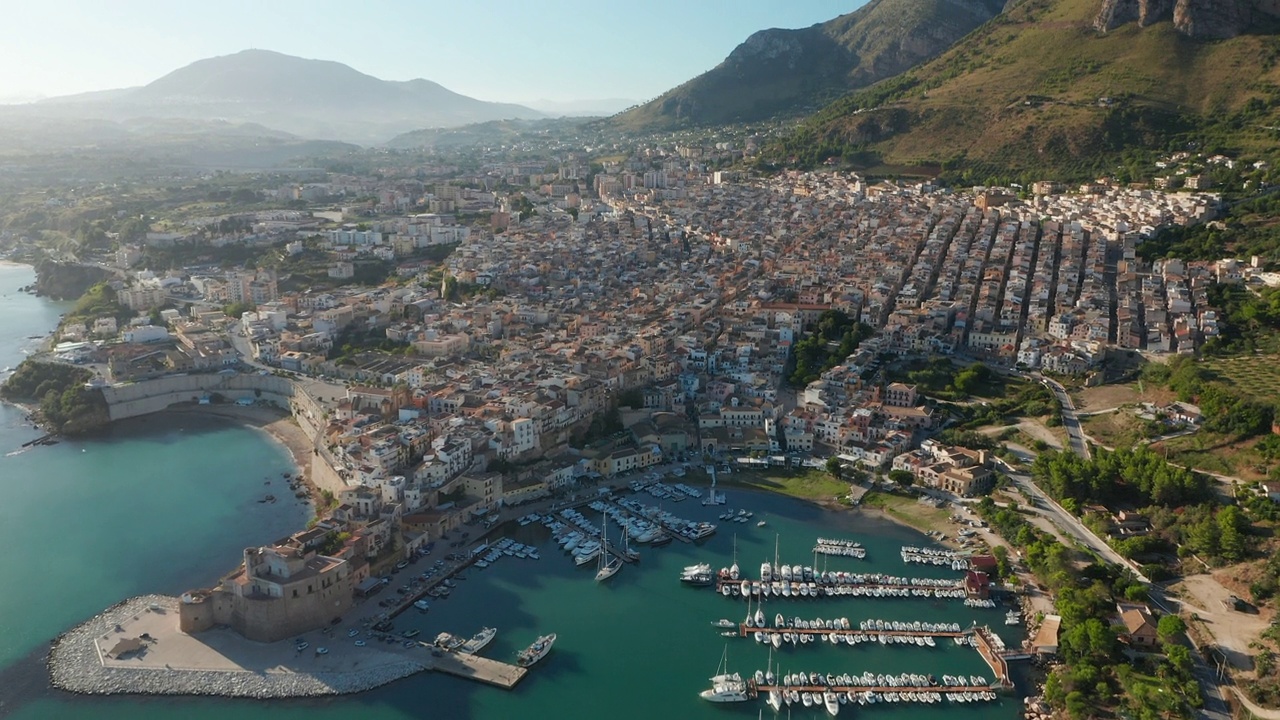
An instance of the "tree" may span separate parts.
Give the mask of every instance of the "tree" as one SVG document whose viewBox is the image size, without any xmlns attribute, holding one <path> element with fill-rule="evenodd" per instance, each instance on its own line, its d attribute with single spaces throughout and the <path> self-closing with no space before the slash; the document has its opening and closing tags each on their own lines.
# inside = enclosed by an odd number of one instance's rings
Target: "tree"
<svg viewBox="0 0 1280 720">
<path fill-rule="evenodd" d="M 1158 636 L 1161 642 L 1167 644 L 1173 639 L 1185 632 L 1186 628 L 1184 621 L 1178 615 L 1170 614 L 1166 614 L 1159 618 L 1157 629 Z"/>
<path fill-rule="evenodd" d="M 906 470 L 894 469 L 889 472 L 888 476 L 891 481 L 903 488 L 907 488 L 914 484 L 916 478 L 913 474 Z"/>
<path fill-rule="evenodd" d="M 827 461 L 825 466 L 828 473 L 837 478 L 841 478 L 843 475 L 843 467 L 838 457 L 832 456 Z"/>
</svg>

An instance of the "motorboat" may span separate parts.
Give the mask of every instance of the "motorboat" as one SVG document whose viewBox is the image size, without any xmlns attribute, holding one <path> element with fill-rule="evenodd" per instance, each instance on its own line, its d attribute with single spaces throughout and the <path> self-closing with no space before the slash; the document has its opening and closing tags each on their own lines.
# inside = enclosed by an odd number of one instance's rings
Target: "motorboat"
<svg viewBox="0 0 1280 720">
<path fill-rule="evenodd" d="M 521 667 L 530 667 L 544 658 L 550 651 L 557 637 L 556 633 L 552 633 L 540 637 L 524 650 L 519 653 L 517 657 L 517 664 Z"/>
<path fill-rule="evenodd" d="M 737 673 L 727 673 L 727 645 L 720 664 L 717 670 L 717 674 L 710 678 L 712 684 L 711 688 L 703 691 L 698 695 L 705 700 L 717 703 L 743 702 L 748 700 L 748 683 Z"/>
<path fill-rule="evenodd" d="M 485 627 L 460 647 L 458 652 L 469 655 L 477 653 L 489 644 L 494 638 L 497 632 L 496 628 L 489 627 Z"/>
</svg>

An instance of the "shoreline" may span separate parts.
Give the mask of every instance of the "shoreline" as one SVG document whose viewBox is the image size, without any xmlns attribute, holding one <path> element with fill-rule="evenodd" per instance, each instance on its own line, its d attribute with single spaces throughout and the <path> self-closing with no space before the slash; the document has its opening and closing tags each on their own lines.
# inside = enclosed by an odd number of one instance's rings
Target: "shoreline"
<svg viewBox="0 0 1280 720">
<path fill-rule="evenodd" d="M 295 475 L 305 487 L 314 514 L 325 505 L 319 488 L 312 478 L 313 447 L 288 411 L 270 406 L 241 406 L 232 404 L 206 405 L 194 405 L 187 403 L 172 405 L 162 410 L 138 417 L 154 418 L 166 415 L 179 416 L 188 415 L 223 418 L 265 434 L 288 452 L 295 468 Z"/>
</svg>

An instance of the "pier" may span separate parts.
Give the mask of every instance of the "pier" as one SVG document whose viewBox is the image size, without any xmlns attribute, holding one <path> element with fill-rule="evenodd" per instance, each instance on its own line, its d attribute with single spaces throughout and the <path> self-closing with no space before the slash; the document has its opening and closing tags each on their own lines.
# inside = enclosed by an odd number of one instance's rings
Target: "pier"
<svg viewBox="0 0 1280 720">
<path fill-rule="evenodd" d="M 475 655 L 470 655 L 454 652 L 444 652 L 437 656 L 431 656 L 431 669 L 462 678 L 509 690 L 521 681 L 528 674 L 528 669 Z"/>
<path fill-rule="evenodd" d="M 776 690 L 783 692 L 791 691 L 800 692 L 820 693 L 828 691 L 839 693 L 851 693 L 858 694 L 867 692 L 882 693 L 934 692 L 944 695 L 956 695 L 967 692 L 976 693 L 992 691 L 992 687 L 967 685 L 963 686 L 941 685 L 902 686 L 858 685 L 769 685 L 765 684 L 757 685 L 752 681 L 748 683 L 750 694 Z"/>
<path fill-rule="evenodd" d="M 1006 689 L 1014 687 L 1009 678 L 1007 660 L 1003 642 L 986 627 L 979 627 L 974 629 L 975 645 L 979 653 L 991 668 L 999 686 Z"/>
<path fill-rule="evenodd" d="M 671 528 L 668 524 L 657 517 L 651 517 L 630 508 L 616 501 L 604 500 L 609 504 L 617 508 L 626 514 L 648 522 L 654 523 L 661 527 L 666 534 L 676 540 L 687 543 L 691 543 L 694 541 L 681 533 Z"/>
<path fill-rule="evenodd" d="M 757 633 L 768 635 L 788 633 L 792 635 L 814 635 L 826 637 L 834 634 L 839 637 L 855 637 L 860 636 L 873 640 L 880 636 L 893 637 L 936 637 L 955 638 L 973 634 L 972 630 L 959 631 L 893 630 L 836 629 L 822 628 L 766 627 L 753 627 L 740 622 L 739 627 L 739 636 L 744 637 L 750 637 Z"/>
<path fill-rule="evenodd" d="M 782 581 L 767 583 L 748 580 L 734 580 L 718 576 L 715 587 L 717 592 L 727 597 L 738 597 L 759 598 L 763 596 L 772 599 L 812 599 L 824 597 L 914 597 L 949 599 L 963 599 L 967 596 L 960 581 L 938 584 L 921 585 L 898 582 L 861 582 L 835 583 L 812 581 L 791 582 L 791 592 L 788 596 L 774 589 L 773 585 L 782 585 Z M 807 586 L 810 592 L 805 594 L 796 590 L 801 585 Z M 743 582 L 748 583 L 749 593 L 742 593 Z"/>
<path fill-rule="evenodd" d="M 565 514 L 563 510 L 555 516 L 566 524 L 582 533 L 588 537 L 596 539 L 601 543 L 602 551 L 606 551 L 613 556 L 629 564 L 638 561 L 628 556 L 617 547 L 615 543 L 599 535 L 599 529 L 585 526 L 580 523 L 574 518 Z M 621 532 L 626 532 L 625 528 L 621 528 Z"/>
</svg>

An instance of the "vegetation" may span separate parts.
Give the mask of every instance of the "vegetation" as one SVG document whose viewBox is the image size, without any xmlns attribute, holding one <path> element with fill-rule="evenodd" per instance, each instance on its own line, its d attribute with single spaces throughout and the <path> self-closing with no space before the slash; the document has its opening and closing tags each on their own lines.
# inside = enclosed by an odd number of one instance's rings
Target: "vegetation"
<svg viewBox="0 0 1280 720">
<path fill-rule="evenodd" d="M 790 164 L 811 167 L 829 161 L 864 169 L 901 168 L 960 184 L 1024 184 L 1048 178 L 1083 182 L 1107 174 L 1125 181 L 1145 180 L 1160 172 L 1154 160 L 1172 151 L 1191 148 L 1209 154 L 1224 152 L 1266 159 L 1274 155 L 1280 103 L 1280 68 L 1276 67 L 1274 38 L 1264 33 L 1246 34 L 1221 42 L 1197 42 L 1183 37 L 1167 21 L 1142 29 L 1133 22 L 1101 35 L 1091 27 L 1098 3 L 1079 0 L 1023 0 L 967 36 L 939 57 L 893 78 L 842 97 L 804 122 L 798 131 L 768 147 L 762 158 L 766 165 Z"/>
<path fill-rule="evenodd" d="M 1198 260 L 1215 261 L 1225 257 L 1242 257 L 1259 256 L 1269 263 L 1280 262 L 1280 194 L 1271 193 L 1231 205 L 1225 216 L 1216 222 L 1164 228 L 1153 237 L 1142 242 L 1138 247 L 1138 254 L 1145 260 L 1160 258 L 1178 258 L 1190 261 Z M 1254 186 L 1268 179 L 1264 176 L 1251 181 Z M 1223 184 L 1231 185 L 1231 179 L 1224 179 Z"/>
<path fill-rule="evenodd" d="M 133 316 L 134 312 L 119 304 L 115 291 L 107 283 L 99 283 L 89 288 L 77 301 L 73 309 L 66 314 L 63 322 L 90 322 L 95 318 L 107 316 L 114 317 L 121 322 Z"/>
<path fill-rule="evenodd" d="M 1174 357 L 1168 364 L 1151 363 L 1145 368 L 1142 377 L 1143 381 L 1162 385 L 1175 392 L 1180 400 L 1194 403 L 1200 407 L 1203 417 L 1203 429 L 1240 438 L 1249 438 L 1269 432 L 1276 411 L 1269 397 L 1247 394 L 1247 389 L 1234 387 L 1222 381 L 1209 369 L 1188 356 Z"/>
<path fill-rule="evenodd" d="M 13 401 L 38 402 L 38 413 L 46 428 L 55 433 L 69 435 L 83 434 L 101 429 L 110 423 L 107 404 L 100 389 L 89 389 L 84 386 L 92 376 L 87 370 L 69 365 L 25 360 L 0 388 L 0 397 Z"/>
<path fill-rule="evenodd" d="M 1117 629 L 1104 620 L 1113 614 L 1116 600 L 1144 600 L 1147 590 L 1130 575 L 1094 559 L 1079 570 L 1071 549 L 1028 523 L 1016 509 L 998 508 L 990 498 L 985 498 L 976 506 L 979 514 L 993 529 L 1020 550 L 1026 566 L 1055 594 L 1055 604 L 1062 619 L 1059 637 L 1059 655 L 1065 661 L 1046 678 L 1045 699 L 1050 705 L 1073 718 L 1095 717 L 1100 708 L 1114 708 L 1131 717 L 1149 718 L 1190 717 L 1202 701 L 1197 684 L 1191 674 L 1190 656 L 1182 646 L 1173 646 L 1164 660 L 1131 660 L 1122 654 Z"/>
<path fill-rule="evenodd" d="M 790 378 L 791 384 L 802 387 L 819 378 L 822 373 L 837 365 L 854 352 L 862 341 L 874 334 L 874 329 L 849 317 L 846 313 L 838 310 L 827 310 L 820 315 L 817 325 L 809 336 L 796 343 L 793 349 L 795 368 Z"/>
<path fill-rule="evenodd" d="M 96 285 L 102 283 L 111 274 L 101 268 L 56 262 L 45 257 L 35 264 L 37 275 L 35 290 L 37 294 L 59 300 L 68 300 L 80 297 Z"/>
<path fill-rule="evenodd" d="M 718 475 L 718 480 L 723 484 L 732 484 L 764 489 L 802 499 L 817 500 L 830 500 L 847 495 L 849 491 L 849 484 L 833 477 L 825 472 L 811 469 L 795 469 L 771 468 L 767 470 L 735 470 L 731 475 Z"/>
</svg>

